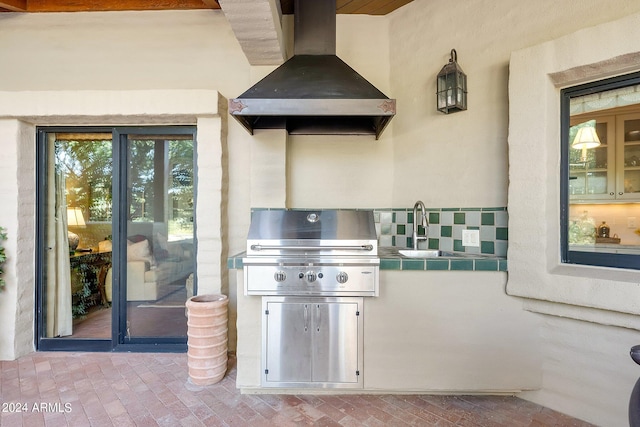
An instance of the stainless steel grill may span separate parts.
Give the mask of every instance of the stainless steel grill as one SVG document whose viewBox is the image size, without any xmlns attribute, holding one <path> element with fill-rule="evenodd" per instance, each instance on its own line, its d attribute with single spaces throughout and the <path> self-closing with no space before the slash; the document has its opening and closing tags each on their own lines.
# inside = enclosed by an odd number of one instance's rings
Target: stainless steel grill
<svg viewBox="0 0 640 427">
<path fill-rule="evenodd" d="M 263 210 L 253 212 L 247 243 L 246 256 L 243 260 L 245 277 L 245 295 L 258 295 L 293 296 L 299 295 L 334 296 L 378 296 L 379 280 L 379 260 L 373 212 L 368 210 Z"/>
</svg>

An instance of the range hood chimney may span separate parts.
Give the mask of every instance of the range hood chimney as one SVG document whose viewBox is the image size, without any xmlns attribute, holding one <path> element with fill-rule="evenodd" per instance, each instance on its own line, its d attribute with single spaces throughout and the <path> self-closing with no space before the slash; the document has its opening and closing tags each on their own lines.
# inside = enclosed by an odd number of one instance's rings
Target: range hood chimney
<svg viewBox="0 0 640 427">
<path fill-rule="evenodd" d="M 336 56 L 336 0 L 295 0 L 294 56 L 237 98 L 229 100 L 229 113 L 252 134 L 254 129 L 286 129 L 289 134 L 314 135 L 374 135 L 377 139 L 395 114 L 396 106 L 395 99 L 390 99 Z"/>
</svg>

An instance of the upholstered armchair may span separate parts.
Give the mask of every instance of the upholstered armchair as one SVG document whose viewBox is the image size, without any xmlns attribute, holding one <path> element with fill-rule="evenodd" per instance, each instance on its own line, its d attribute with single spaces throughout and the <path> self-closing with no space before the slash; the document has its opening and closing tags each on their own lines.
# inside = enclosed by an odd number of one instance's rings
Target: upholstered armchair
<svg viewBox="0 0 640 427">
<path fill-rule="evenodd" d="M 127 257 L 127 301 L 152 301 L 157 300 L 177 290 L 180 286 L 184 287 L 186 279 L 194 270 L 194 255 L 189 242 L 180 241 L 172 242 L 166 242 L 166 246 L 158 244 L 154 253 L 148 239 L 144 237 L 128 240 Z M 112 272 L 109 268 L 106 280 L 106 297 L 108 301 L 112 301 Z"/>
</svg>

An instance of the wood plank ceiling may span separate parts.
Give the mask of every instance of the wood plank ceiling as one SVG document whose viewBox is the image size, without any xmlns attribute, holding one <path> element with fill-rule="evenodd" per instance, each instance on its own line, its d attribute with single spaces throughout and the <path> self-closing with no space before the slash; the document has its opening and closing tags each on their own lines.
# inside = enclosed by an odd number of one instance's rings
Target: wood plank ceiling
<svg viewBox="0 0 640 427">
<path fill-rule="evenodd" d="M 84 0 L 0 0 L 0 12 L 25 12 L 29 13 L 46 12 L 85 12 L 92 11 L 171 10 L 220 9 L 219 3 L 215 0 L 120 0 L 106 1 Z M 385 15 L 411 2 L 413 0 L 336 0 L 338 14 L 356 14 Z M 294 10 L 294 0 L 280 0 L 282 14 L 292 14 Z"/>
<path fill-rule="evenodd" d="M 55 12 L 88 12 L 182 10 L 221 9 L 230 25 L 250 65 L 278 65 L 287 59 L 282 25 L 281 14 L 288 15 L 293 14 L 295 0 L 124 0 L 0 0 L 0 12 L 34 13 Z M 385 15 L 411 2 L 413 0 L 336 0 L 337 14 L 354 14 Z"/>
</svg>

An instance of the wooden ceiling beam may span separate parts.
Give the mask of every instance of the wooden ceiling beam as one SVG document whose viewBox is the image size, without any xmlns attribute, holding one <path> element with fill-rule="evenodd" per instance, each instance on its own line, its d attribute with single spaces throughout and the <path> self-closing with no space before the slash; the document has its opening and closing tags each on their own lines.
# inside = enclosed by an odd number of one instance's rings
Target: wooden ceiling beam
<svg viewBox="0 0 640 427">
<path fill-rule="evenodd" d="M 221 9 L 217 0 L 114 0 L 101 2 L 93 0 L 0 0 L 0 11 L 27 12 L 77 12 L 100 11 L 123 11 L 180 10 L 207 9 Z M 356 14 L 385 15 L 413 1 L 414 0 L 336 0 L 337 14 Z M 280 0 L 282 14 L 294 14 L 294 0 Z"/>
<path fill-rule="evenodd" d="M 221 8 L 235 35 L 246 57 L 251 65 L 280 65 L 286 58 L 285 44 L 277 0 L 220 0 Z"/>
<path fill-rule="evenodd" d="M 126 11 L 137 10 L 141 11 L 160 10 L 181 10 L 204 9 L 219 9 L 220 7 L 216 0 L 118 0 L 98 2 L 90 0 L 0 0 L 0 8 L 18 12 L 74 12 L 97 11 Z"/>
<path fill-rule="evenodd" d="M 4 9 L 16 12 L 25 12 L 27 9 L 27 0 L 0 0 L 0 9 Z"/>
</svg>

